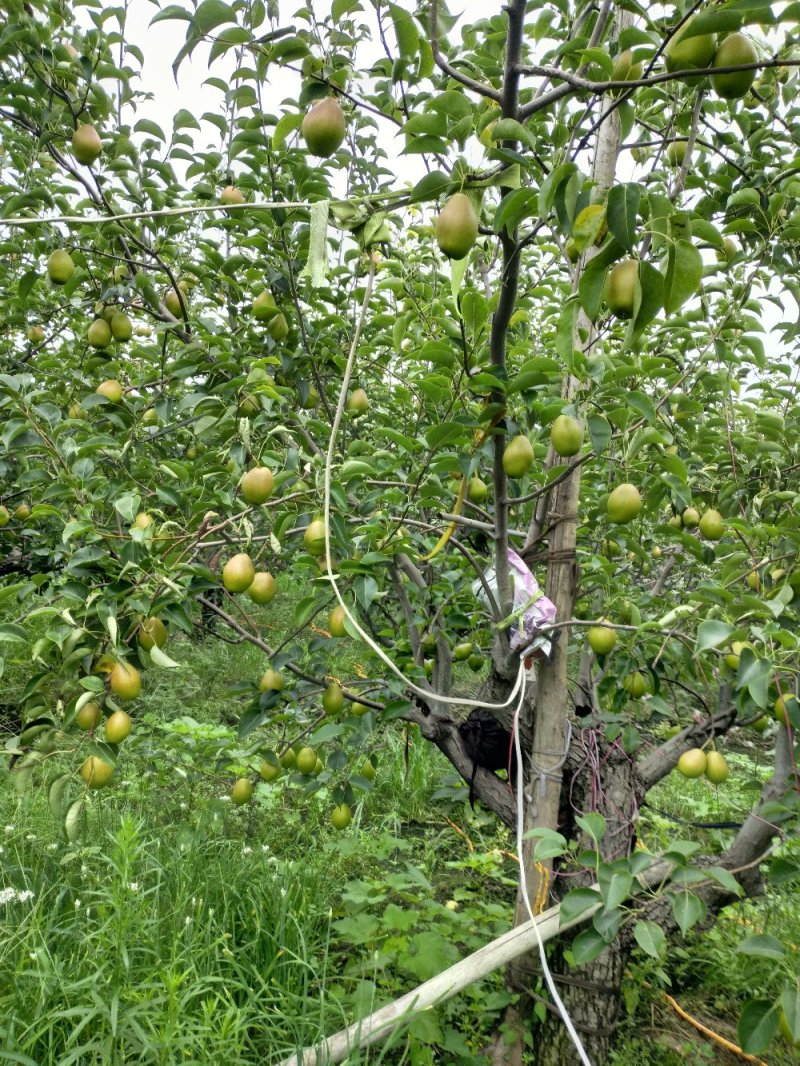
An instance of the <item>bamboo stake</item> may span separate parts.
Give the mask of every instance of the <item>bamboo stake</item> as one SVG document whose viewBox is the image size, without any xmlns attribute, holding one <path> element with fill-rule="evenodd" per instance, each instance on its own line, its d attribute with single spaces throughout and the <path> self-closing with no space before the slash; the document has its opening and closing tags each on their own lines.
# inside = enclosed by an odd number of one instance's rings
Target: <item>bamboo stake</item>
<svg viewBox="0 0 800 1066">
<path fill-rule="evenodd" d="M 294 1052 L 282 1061 L 278 1066 L 334 1066 L 356 1050 L 377 1043 L 417 1014 L 435 1007 L 514 959 L 535 949 L 538 942 L 536 928 L 542 943 L 589 919 L 603 906 L 599 902 L 568 922 L 560 923 L 560 903 L 536 917 L 534 922 L 528 921 L 513 928 L 498 938 L 400 998 L 323 1041 L 315 1047 Z M 667 877 L 672 867 L 666 862 L 657 862 L 638 877 L 639 883 L 645 888 L 658 884 Z"/>
</svg>

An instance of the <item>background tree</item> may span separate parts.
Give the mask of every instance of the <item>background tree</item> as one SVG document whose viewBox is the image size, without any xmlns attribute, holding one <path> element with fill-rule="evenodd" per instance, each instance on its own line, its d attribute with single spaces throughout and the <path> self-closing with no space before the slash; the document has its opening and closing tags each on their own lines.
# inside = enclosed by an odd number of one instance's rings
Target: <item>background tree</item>
<svg viewBox="0 0 800 1066">
<path fill-rule="evenodd" d="M 336 827 L 346 827 L 363 775 L 356 753 L 369 733 L 400 719 L 440 748 L 498 818 L 516 826 L 516 802 L 507 784 L 475 763 L 461 724 L 471 706 L 487 707 L 522 739 L 528 903 L 560 898 L 573 915 L 602 898 L 603 910 L 553 958 L 568 1009 L 595 1062 L 609 1053 L 625 962 L 634 947 L 660 958 L 668 939 L 710 922 L 727 903 L 762 890 L 775 842 L 796 832 L 797 523 L 795 366 L 797 225 L 795 36 L 792 12 L 753 2 L 643 10 L 636 5 L 530 9 L 520 0 L 471 25 L 458 24 L 441 3 L 305 5 L 295 14 L 248 0 L 165 6 L 152 22 L 185 21 L 187 38 L 174 66 L 206 47 L 221 107 L 200 117 L 183 108 L 169 128 L 139 115 L 141 51 L 127 39 L 124 7 L 72 13 L 64 4 L 10 2 L 0 36 L 4 295 L 0 544 L 5 640 L 21 639 L 41 622 L 13 754 L 17 785 L 44 785 L 74 835 L 90 789 L 113 779 L 127 712 L 152 674 L 181 660 L 174 632 L 194 633 L 202 616 L 264 649 L 265 677 L 242 680 L 239 731 L 266 780 L 299 761 L 298 746 L 325 747 L 325 766 L 294 767 L 303 787 L 331 789 Z M 726 769 L 713 752 L 730 730 L 755 725 L 775 706 L 774 767 L 751 811 L 714 857 L 681 838 L 665 855 L 676 868 L 658 893 L 629 897 L 650 855 L 635 848 L 637 814 L 650 789 L 678 764 L 721 781 Z M 550 657 L 519 663 L 519 596 L 508 548 L 539 574 L 556 613 Z M 779 1026 L 800 1039 L 800 998 L 790 983 L 781 1001 L 747 1005 L 739 1033 L 746 1050 L 761 1051 Z M 312 574 L 317 592 L 296 605 L 297 632 L 279 649 L 268 642 L 252 605 L 289 595 L 295 574 Z M 358 676 L 330 677 L 328 632 L 362 636 Z M 574 1053 L 556 1014 L 545 1015 L 538 1061 L 564 1063 Z M 524 964 L 508 975 L 513 988 L 528 992 L 540 978 Z M 234 784 L 234 802 L 251 798 L 246 778 Z M 289 74 L 298 94 L 277 103 Z M 414 180 L 396 179 L 399 154 Z"/>
</svg>

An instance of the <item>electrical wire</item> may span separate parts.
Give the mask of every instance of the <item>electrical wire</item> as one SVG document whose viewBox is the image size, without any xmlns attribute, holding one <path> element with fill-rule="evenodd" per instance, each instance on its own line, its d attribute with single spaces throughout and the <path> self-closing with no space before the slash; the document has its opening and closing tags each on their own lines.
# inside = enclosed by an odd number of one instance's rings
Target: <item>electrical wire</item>
<svg viewBox="0 0 800 1066">
<path fill-rule="evenodd" d="M 517 792 L 517 851 L 519 859 L 520 877 L 519 886 L 527 912 L 535 930 L 541 964 L 548 988 L 584 1066 L 592 1066 L 568 1012 L 558 992 L 547 961 L 543 942 L 530 904 L 523 856 L 524 778 L 519 729 L 519 717 L 524 698 L 526 677 L 524 656 L 520 656 L 517 677 L 508 699 L 503 704 L 492 704 L 485 701 L 450 697 L 433 693 L 414 684 L 362 628 L 342 597 L 332 563 L 330 530 L 331 486 L 336 440 L 344 410 L 360 338 L 373 289 L 375 265 L 371 259 L 365 291 L 349 351 L 333 421 L 324 469 L 324 510 L 326 574 L 338 602 L 355 630 L 364 641 L 408 688 L 422 697 L 451 705 L 481 707 L 498 710 L 508 707 L 516 700 L 513 722 L 513 733 L 519 772 Z"/>
<path fill-rule="evenodd" d="M 516 842 L 519 859 L 519 888 L 528 914 L 535 932 L 541 965 L 549 991 L 584 1066 L 593 1066 L 584 1048 L 567 1009 L 558 992 L 547 961 L 544 945 L 529 899 L 525 864 L 523 856 L 524 798 L 524 776 L 521 772 L 522 762 L 519 723 L 519 717 L 524 697 L 525 679 L 524 669 L 519 699 L 514 713 L 513 732 L 516 754 L 520 775 L 516 792 L 517 810 Z"/>
</svg>

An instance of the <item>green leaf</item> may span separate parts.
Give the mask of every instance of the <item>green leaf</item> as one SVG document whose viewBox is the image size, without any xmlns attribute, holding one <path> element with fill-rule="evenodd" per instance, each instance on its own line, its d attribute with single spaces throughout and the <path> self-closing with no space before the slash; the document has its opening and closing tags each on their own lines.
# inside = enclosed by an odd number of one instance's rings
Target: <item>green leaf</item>
<svg viewBox="0 0 800 1066">
<path fill-rule="evenodd" d="M 466 329 L 474 336 L 480 332 L 488 320 L 488 303 L 485 297 L 476 290 L 470 290 L 461 296 L 459 307 Z"/>
<path fill-rule="evenodd" d="M 277 123 L 272 138 L 272 145 L 274 149 L 278 150 L 284 147 L 287 138 L 289 134 L 300 128 L 303 120 L 303 115 L 299 113 L 289 113 L 281 117 Z"/>
<path fill-rule="evenodd" d="M 181 665 L 172 659 L 160 648 L 154 644 L 149 653 L 151 661 L 157 666 L 164 668 L 177 668 Z"/>
<path fill-rule="evenodd" d="M 451 188 L 452 180 L 450 176 L 442 172 L 435 171 L 424 176 L 413 188 L 409 197 L 409 202 L 413 203 L 437 199 L 445 194 Z"/>
<path fill-rule="evenodd" d="M 67 773 L 56 778 L 51 784 L 48 791 L 48 801 L 50 809 L 56 819 L 60 819 L 64 817 L 66 812 L 66 790 L 72 778 L 71 774 Z"/>
<path fill-rule="evenodd" d="M 639 267 L 633 318 L 631 325 L 631 335 L 635 337 L 654 319 L 663 305 L 664 293 L 664 279 L 661 273 L 650 263 L 646 261 L 639 261 Z"/>
<path fill-rule="evenodd" d="M 608 195 L 606 211 L 606 218 L 609 229 L 620 245 L 627 251 L 632 251 L 639 234 L 638 214 L 642 191 L 640 186 L 635 183 L 624 183 L 612 187 Z"/>
<path fill-rule="evenodd" d="M 559 922 L 562 927 L 572 922 L 592 908 L 599 906 L 602 902 L 602 897 L 597 890 L 589 888 L 576 888 L 567 893 L 562 900 L 559 909 Z"/>
<path fill-rule="evenodd" d="M 220 0 L 202 0 L 192 19 L 192 29 L 201 36 L 206 34 L 223 23 L 236 21 L 234 9 Z"/>
<path fill-rule="evenodd" d="M 647 920 L 638 920 L 634 926 L 633 933 L 637 943 L 648 956 L 658 959 L 666 952 L 666 939 L 662 928 L 654 922 Z"/>
<path fill-rule="evenodd" d="M 679 240 L 670 246 L 667 259 L 667 266 L 664 284 L 664 306 L 667 313 L 677 311 L 687 299 L 696 294 L 700 286 L 703 272 L 703 262 L 701 253 L 690 241 Z"/>
<path fill-rule="evenodd" d="M 758 707 L 765 709 L 768 703 L 768 695 L 772 666 L 771 660 L 756 657 L 750 648 L 744 648 L 741 653 L 737 677 L 737 688 L 747 688 L 751 697 Z"/>
<path fill-rule="evenodd" d="M 570 950 L 575 965 L 584 965 L 596 959 L 608 946 L 604 937 L 593 928 L 581 931 L 572 943 Z"/>
<path fill-rule="evenodd" d="M 736 948 L 738 953 L 769 959 L 783 959 L 786 953 L 783 944 L 773 936 L 766 934 L 756 934 L 747 937 Z"/>
<path fill-rule="evenodd" d="M 701 623 L 698 628 L 696 643 L 696 653 L 700 654 L 708 649 L 715 648 L 727 641 L 734 631 L 733 627 L 719 620 L 708 620 Z"/>
<path fill-rule="evenodd" d="M 160 11 L 150 20 L 149 27 L 159 22 L 169 20 L 174 20 L 191 21 L 192 17 L 191 13 L 183 7 L 176 4 L 171 4 Z"/>
<path fill-rule="evenodd" d="M 594 451 L 600 454 L 606 449 L 611 439 L 612 433 L 612 428 L 608 421 L 601 415 L 590 414 L 587 421 L 590 437 Z"/>
<path fill-rule="evenodd" d="M 577 825 L 597 844 L 603 838 L 606 828 L 606 821 L 603 815 L 596 812 L 591 812 L 588 814 L 577 816 L 575 820 Z"/>
<path fill-rule="evenodd" d="M 80 798 L 72 803 L 67 812 L 64 821 L 64 826 L 66 837 L 71 844 L 76 840 L 79 832 L 81 818 L 84 808 L 84 799 Z"/>
<path fill-rule="evenodd" d="M 628 897 L 633 881 L 633 877 L 629 870 L 609 872 L 601 867 L 598 879 L 603 899 L 604 905 L 607 910 L 613 910 L 620 906 Z"/>
<path fill-rule="evenodd" d="M 536 143 L 530 130 L 517 120 L 510 118 L 501 118 L 494 123 L 491 130 L 491 140 L 496 143 L 506 141 L 524 143 L 527 147 L 535 149 Z"/>
<path fill-rule="evenodd" d="M 796 986 L 784 988 L 781 994 L 781 1006 L 789 1032 L 790 1038 L 796 1047 L 800 1042 L 800 988 Z"/>
<path fill-rule="evenodd" d="M 390 3 L 389 10 L 393 22 L 399 51 L 402 57 L 408 57 L 414 55 L 419 50 L 419 34 L 412 14 L 398 5 Z"/>
<path fill-rule="evenodd" d="M 26 631 L 22 626 L 16 623 L 2 623 L 0 626 L 0 641 L 13 642 L 26 642 L 28 638 Z"/>
<path fill-rule="evenodd" d="M 671 901 L 673 914 L 683 936 L 699 921 L 706 915 L 706 905 L 700 898 L 686 891 L 671 894 Z"/>
<path fill-rule="evenodd" d="M 760 1054 L 766 1051 L 777 1031 L 779 1016 L 778 1004 L 765 999 L 754 999 L 746 1003 L 742 1009 L 737 1028 L 738 1041 L 742 1050 L 749 1054 Z"/>
</svg>

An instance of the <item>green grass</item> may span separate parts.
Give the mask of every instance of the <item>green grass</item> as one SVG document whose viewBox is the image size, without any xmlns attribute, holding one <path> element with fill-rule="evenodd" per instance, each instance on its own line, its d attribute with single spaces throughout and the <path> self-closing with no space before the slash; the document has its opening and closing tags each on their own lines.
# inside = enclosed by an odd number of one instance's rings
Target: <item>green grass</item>
<svg viewBox="0 0 800 1066">
<path fill-rule="evenodd" d="M 509 928 L 516 885 L 513 839 L 485 811 L 456 806 L 450 813 L 469 839 L 452 829 L 442 800 L 453 794 L 451 767 L 433 747 L 399 725 L 373 733 L 351 757 L 355 764 L 368 753 L 379 769 L 373 790 L 360 792 L 352 829 L 341 835 L 329 828 L 332 796 L 326 787 L 310 795 L 284 781 L 258 785 L 252 804 L 235 809 L 226 797 L 235 775 L 258 767 L 256 738 L 237 741 L 234 725 L 249 697 L 228 691 L 229 680 L 256 680 L 268 663 L 254 646 L 209 640 L 199 645 L 174 639 L 169 648 L 181 669 L 148 671 L 144 698 L 136 704 L 136 729 L 124 746 L 112 788 L 92 794 L 78 838 L 70 844 L 48 806 L 41 775 L 18 797 L 6 771 L 0 769 L 0 890 L 14 888 L 14 898 L 0 904 L 0 1062 L 92 1066 L 103 1064 L 272 1063 L 404 992 Z M 800 922 L 788 888 L 729 910 L 712 930 L 671 950 L 672 988 L 684 1007 L 731 1035 L 740 1003 L 755 993 L 773 994 L 780 982 L 773 969 L 734 951 L 744 931 L 767 931 L 800 945 Z M 437 1010 L 416 1019 L 393 1040 L 350 1059 L 350 1063 L 475 1063 L 509 998 L 499 972 Z M 704 1040 L 678 1024 L 659 996 L 665 979 L 652 962 L 634 961 L 626 988 L 628 1014 L 614 1066 L 675 1066 L 682 1061 L 712 1061 Z M 668 777 L 651 799 L 657 807 L 687 819 L 733 818 L 749 807 L 760 777 L 758 756 L 733 755 L 731 781 L 723 790 Z M 352 678 L 359 664 L 358 644 L 332 641 L 329 673 Z M 23 647 L 13 645 L 5 681 L 7 701 L 19 694 L 29 668 Z M 650 809 L 642 820 L 644 840 L 655 849 L 675 835 L 676 826 Z M 276 643 L 293 623 L 286 604 L 264 613 Z M 57 755 L 46 763 L 44 781 L 78 767 L 82 757 Z M 725 833 L 709 832 L 703 844 L 710 853 L 724 845 Z M 792 1061 L 785 1047 L 774 1045 L 769 1061 L 776 1066 Z"/>
</svg>

